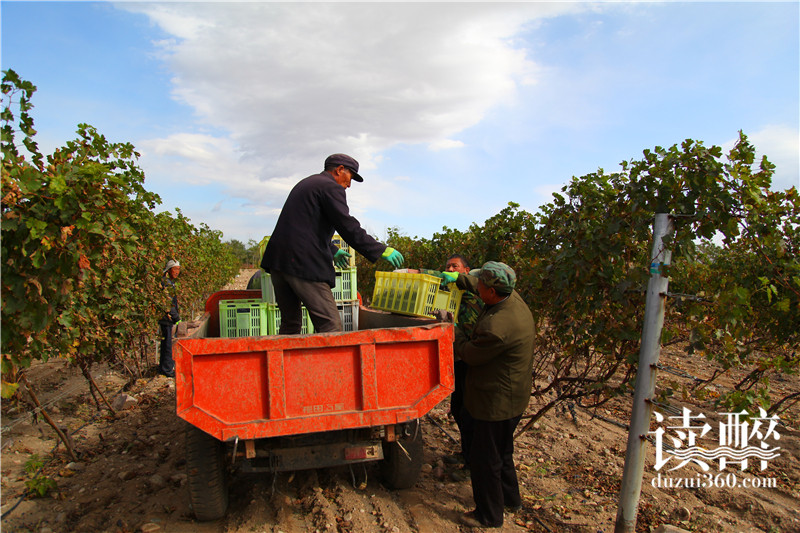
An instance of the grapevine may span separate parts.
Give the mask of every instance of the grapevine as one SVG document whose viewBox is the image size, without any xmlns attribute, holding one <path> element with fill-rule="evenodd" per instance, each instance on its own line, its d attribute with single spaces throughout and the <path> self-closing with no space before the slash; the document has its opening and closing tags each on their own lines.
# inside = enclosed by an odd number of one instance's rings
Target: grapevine
<svg viewBox="0 0 800 533">
<path fill-rule="evenodd" d="M 588 408 L 630 391 L 636 372 L 653 221 L 656 212 L 675 214 L 676 232 L 667 244 L 673 252 L 670 289 L 695 298 L 669 300 L 663 344 L 680 342 L 689 355 L 702 355 L 720 368 L 705 384 L 734 368 L 748 370 L 750 378 L 719 398 L 718 404 L 737 411 L 759 405 L 775 413 L 798 401 L 797 394 L 778 399 L 770 396 L 769 377 L 777 373 L 796 375 L 800 370 L 800 204 L 796 188 L 776 192 L 770 189 L 774 166 L 765 157 L 756 162 L 754 148 L 740 131 L 738 142 L 723 160 L 722 150 L 690 139 L 668 149 L 644 150 L 643 159 L 623 162 L 619 173 L 597 172 L 574 178 L 534 215 L 512 203 L 482 225 L 472 224 L 466 232 L 445 227 L 430 239 L 405 237 L 396 229 L 390 229 L 389 245 L 403 251 L 410 267 L 440 268 L 451 253 L 462 253 L 477 267 L 487 260 L 506 261 L 518 275 L 517 288 L 538 321 L 534 395 L 546 400 L 534 419 L 565 400 Z M 361 287 L 368 287 L 374 268 L 359 259 Z"/>
<path fill-rule="evenodd" d="M 64 358 L 88 375 L 88 369 L 97 362 L 119 363 L 130 369 L 128 364 L 138 345 L 157 335 L 157 321 L 168 304 L 159 282 L 166 259 L 178 257 L 183 269 L 178 291 L 185 318 L 190 320 L 202 307 L 206 296 L 230 280 L 240 267 L 229 248 L 221 243 L 221 233 L 204 226 L 196 227 L 181 213 L 155 212 L 161 198 L 144 188 L 145 175 L 137 163 L 139 155 L 131 144 L 110 142 L 92 126 L 79 124 L 76 138 L 47 156 L 38 151 L 31 114 L 34 86 L 9 69 L 3 75 L 2 150 L 2 358 L 3 398 L 14 395 L 23 372 L 33 361 Z"/>
</svg>

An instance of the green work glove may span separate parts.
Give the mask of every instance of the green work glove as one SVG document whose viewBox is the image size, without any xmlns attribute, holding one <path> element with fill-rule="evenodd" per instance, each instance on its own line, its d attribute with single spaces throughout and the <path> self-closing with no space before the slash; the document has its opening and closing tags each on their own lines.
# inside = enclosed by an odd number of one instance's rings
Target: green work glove
<svg viewBox="0 0 800 533">
<path fill-rule="evenodd" d="M 337 268 L 344 269 L 349 266 L 349 259 L 352 257 L 351 254 L 341 249 L 339 249 L 335 254 L 333 259 L 334 263 Z"/>
<path fill-rule="evenodd" d="M 401 253 L 393 248 L 387 247 L 383 253 L 381 257 L 385 259 L 392 264 L 395 268 L 399 268 L 403 265 L 404 259 Z"/>
<path fill-rule="evenodd" d="M 443 283 L 451 283 L 455 282 L 458 278 L 458 272 L 454 272 L 445 271 L 441 272 L 440 277 L 443 279 Z"/>
</svg>

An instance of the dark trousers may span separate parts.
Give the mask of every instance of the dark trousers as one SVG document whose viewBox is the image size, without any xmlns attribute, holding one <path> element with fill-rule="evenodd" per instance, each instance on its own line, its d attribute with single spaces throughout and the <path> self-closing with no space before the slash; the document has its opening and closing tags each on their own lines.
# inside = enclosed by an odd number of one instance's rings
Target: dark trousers
<svg viewBox="0 0 800 533">
<path fill-rule="evenodd" d="M 305 305 L 316 333 L 342 331 L 341 320 L 333 294 L 329 285 L 324 282 L 314 282 L 302 279 L 295 276 L 272 270 L 271 275 L 276 300 L 281 316 L 281 322 L 279 334 L 300 334 L 302 327 L 302 312 L 301 305 Z"/>
<path fill-rule="evenodd" d="M 474 430 L 474 422 L 470 414 L 464 406 L 464 395 L 465 381 L 467 370 L 467 364 L 463 361 L 459 360 L 454 363 L 454 391 L 451 396 L 450 407 L 450 411 L 458 427 L 461 439 L 461 445 L 462 455 L 467 466 L 470 464 L 469 457 L 469 453 L 472 442 L 472 437 Z"/>
<path fill-rule="evenodd" d="M 162 374 L 170 376 L 174 375 L 175 367 L 172 352 L 172 340 L 173 324 L 159 323 L 161 335 L 160 349 L 159 372 Z"/>
<path fill-rule="evenodd" d="M 474 420 L 474 432 L 471 450 L 471 479 L 477 517 L 486 525 L 490 527 L 502 526 L 504 506 L 513 507 L 521 505 L 521 497 L 513 457 L 513 434 L 521 418 L 518 416 L 511 419 L 500 421 L 492 421 Z"/>
</svg>

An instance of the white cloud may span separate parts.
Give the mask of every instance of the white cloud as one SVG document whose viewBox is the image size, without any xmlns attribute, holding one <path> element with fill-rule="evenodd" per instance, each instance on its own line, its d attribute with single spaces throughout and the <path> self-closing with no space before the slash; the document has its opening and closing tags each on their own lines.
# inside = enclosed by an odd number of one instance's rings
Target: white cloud
<svg viewBox="0 0 800 533">
<path fill-rule="evenodd" d="M 465 146 L 463 142 L 449 139 L 442 139 L 440 140 L 431 142 L 430 147 L 431 150 L 436 151 L 446 150 L 456 148 L 461 148 Z"/>
<path fill-rule="evenodd" d="M 748 135 L 750 142 L 756 147 L 758 160 L 765 154 L 769 161 L 776 165 L 775 174 L 773 178 L 773 189 L 783 190 L 793 186 L 800 189 L 800 131 L 784 125 L 770 125 Z"/>
<path fill-rule="evenodd" d="M 234 142 L 229 139 L 200 134 L 180 133 L 164 138 L 143 140 L 136 143 L 141 155 L 140 164 L 151 181 L 181 183 L 196 187 L 218 184 L 231 197 L 249 200 L 246 204 L 261 203 L 260 198 L 284 198 L 297 180 L 297 175 L 270 179 L 263 179 L 261 167 L 253 162 L 241 158 Z"/>
<path fill-rule="evenodd" d="M 152 182 L 183 181 L 196 189 L 192 194 L 204 196 L 225 195 L 186 215 L 224 230 L 227 237 L 259 239 L 270 232 L 288 192 L 297 180 L 321 169 L 324 156 L 343 151 L 359 159 L 362 173 L 369 176 L 370 187 L 354 187 L 348 191 L 352 212 L 370 232 L 383 236 L 386 228 L 376 218 L 404 219 L 412 208 L 420 217 L 453 217 L 461 207 L 427 191 L 417 192 L 404 177 L 390 178 L 379 172 L 383 151 L 397 145 L 425 145 L 434 152 L 465 147 L 456 135 L 480 122 L 495 107 L 515 104 L 518 87 L 537 82 L 539 69 L 515 41 L 519 32 L 543 18 L 586 9 L 577 3 L 521 3 L 517 4 L 469 3 L 197 3 L 121 4 L 122 8 L 145 14 L 169 36 L 152 44 L 171 72 L 172 97 L 193 108 L 200 129 L 216 131 L 215 135 L 188 132 L 136 143 L 143 153 L 142 164 Z"/>
<path fill-rule="evenodd" d="M 562 189 L 566 184 L 548 183 L 534 186 L 534 191 L 538 196 L 540 200 L 540 205 L 542 205 L 553 202 L 555 193 L 562 194 Z"/>
<path fill-rule="evenodd" d="M 525 117 L 545 129 L 596 130 L 626 115 L 626 107 L 608 105 L 603 90 L 618 92 L 617 79 L 640 82 L 647 69 L 632 69 L 598 78 L 599 68 L 580 68 L 589 81 L 553 83 L 559 64 L 539 65 L 528 55 L 536 26 L 546 18 L 580 12 L 628 9 L 627 4 L 575 2 L 485 3 L 365 3 L 179 2 L 152 4 L 121 4 L 124 9 L 144 13 L 168 35 L 153 45 L 171 73 L 172 97 L 194 109 L 197 130 L 137 143 L 143 150 L 149 178 L 179 180 L 223 194 L 207 221 L 216 220 L 227 229 L 248 227 L 247 218 L 258 219 L 262 226 L 273 224 L 287 193 L 297 180 L 320 169 L 327 153 L 346 152 L 357 158 L 369 183 L 348 190 L 354 215 L 381 234 L 386 228 L 374 220 L 438 219 L 447 221 L 463 212 L 477 220 L 491 200 L 504 207 L 506 199 L 481 198 L 481 205 L 463 196 L 457 201 L 442 202 L 445 193 L 435 180 L 421 183 L 422 175 L 392 176 L 381 158 L 392 147 L 422 145 L 432 152 L 444 152 L 434 165 L 439 173 L 459 168 L 469 154 L 488 150 L 486 146 L 468 146 L 469 131 L 499 108 L 528 110 Z M 748 133 L 753 144 L 778 166 L 773 187 L 784 188 L 798 184 L 798 132 L 787 127 L 774 126 Z M 562 185 L 542 184 L 533 192 L 540 203 L 549 202 Z M 601 29 L 604 19 L 597 19 L 592 30 L 579 32 L 580 37 Z M 541 84 L 536 91 L 522 87 Z"/>
<path fill-rule="evenodd" d="M 153 3 L 147 5 L 145 8 L 149 17 L 167 32 L 181 39 L 190 39 L 197 38 L 199 34 L 213 25 L 211 21 L 193 15 L 190 10 L 172 10 L 168 4 L 161 4 Z"/>
<path fill-rule="evenodd" d="M 800 133 L 797 129 L 784 125 L 768 125 L 757 131 L 753 132 L 745 131 L 749 142 L 756 148 L 756 165 L 764 155 L 772 163 L 777 166 L 772 181 L 772 190 L 784 190 L 793 186 L 800 189 Z M 729 140 L 721 145 L 724 154 L 731 150 L 738 139 L 738 135 L 737 138 Z"/>
<path fill-rule="evenodd" d="M 343 150 L 357 158 L 368 170 L 379 152 L 399 143 L 426 143 L 434 150 L 462 146 L 450 137 L 478 123 L 492 107 L 514 100 L 518 85 L 536 80 L 536 66 L 512 41 L 516 33 L 533 19 L 576 10 L 576 4 L 560 4 L 292 3 L 165 3 L 159 4 L 127 4 L 124 8 L 145 13 L 155 23 L 176 38 L 159 42 L 172 73 L 173 97 L 190 105 L 204 124 L 228 131 L 242 157 L 262 165 L 265 178 L 285 177 L 301 169 L 316 169 L 323 155 Z"/>
</svg>

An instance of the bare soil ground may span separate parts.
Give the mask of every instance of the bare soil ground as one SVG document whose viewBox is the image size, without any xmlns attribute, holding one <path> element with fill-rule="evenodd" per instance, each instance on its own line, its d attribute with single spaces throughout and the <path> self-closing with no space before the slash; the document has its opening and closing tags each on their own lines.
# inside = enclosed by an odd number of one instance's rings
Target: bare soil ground
<svg viewBox="0 0 800 533">
<path fill-rule="evenodd" d="M 2 530 L 10 532 L 153 532 L 345 532 L 390 533 L 470 531 L 459 523 L 459 515 L 473 507 L 470 481 L 454 481 L 459 466 L 443 463 L 442 458 L 457 452 L 457 429 L 447 414 L 448 401 L 438 405 L 422 423 L 426 454 L 423 472 L 415 488 L 391 492 L 381 485 L 375 465 L 367 466 L 367 488 L 355 488 L 349 468 L 304 471 L 267 476 L 234 475 L 231 480 L 231 496 L 228 516 L 216 522 L 202 523 L 193 520 L 186 484 L 183 422 L 175 416 L 175 382 L 162 376 L 139 380 L 124 392 L 136 398 L 136 404 L 112 417 L 106 410 L 98 414 L 83 376 L 58 360 L 34 366 L 28 374 L 48 412 L 69 432 L 81 459 L 72 463 L 47 423 L 31 416 L 32 408 L 24 402 L 2 404 Z M 617 424 L 629 421 L 631 398 L 620 398 L 593 413 L 578 409 L 554 410 L 517 437 L 515 458 L 524 500 L 522 510 L 507 516 L 502 532 L 613 532 L 628 432 Z M 796 405 L 781 417 L 784 424 L 778 427 L 780 455 L 762 472 L 754 459 L 745 473 L 729 465 L 725 472 L 743 478 L 774 479 L 774 488 L 670 488 L 654 486 L 653 445 L 649 446 L 637 525 L 638 531 L 651 531 L 664 522 L 692 531 L 753 532 L 800 532 L 800 411 Z M 693 376 L 708 377 L 711 373 L 704 361 L 667 350 L 661 362 Z M 94 368 L 93 375 L 111 400 L 126 386 L 126 377 L 111 368 Z M 691 395 L 670 404 L 714 415 L 713 394 L 701 401 Z M 53 480 L 57 486 L 45 497 L 32 497 L 25 485 L 34 477 Z M 673 463 L 661 470 L 662 476 L 702 479 L 705 474 L 694 464 L 670 473 Z M 799 377 L 773 376 L 775 393 L 800 390 Z M 26 473 L 24 466 L 35 453 L 45 463 L 38 473 Z M 244 271 L 231 288 L 242 288 L 252 272 Z M 664 376 L 662 383 L 686 379 Z M 711 464 L 710 475 L 719 473 L 718 465 Z M 742 377 L 733 375 L 727 385 Z"/>
</svg>

